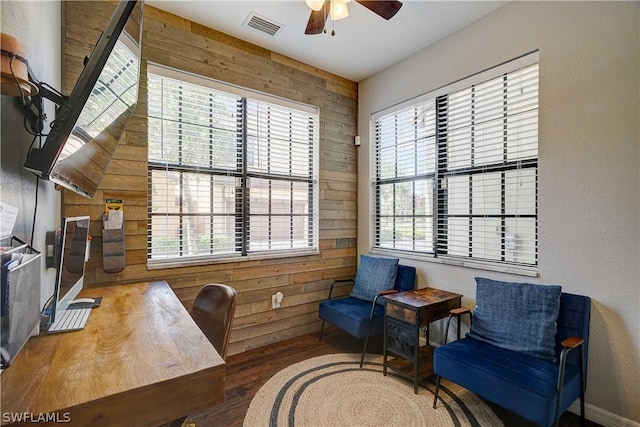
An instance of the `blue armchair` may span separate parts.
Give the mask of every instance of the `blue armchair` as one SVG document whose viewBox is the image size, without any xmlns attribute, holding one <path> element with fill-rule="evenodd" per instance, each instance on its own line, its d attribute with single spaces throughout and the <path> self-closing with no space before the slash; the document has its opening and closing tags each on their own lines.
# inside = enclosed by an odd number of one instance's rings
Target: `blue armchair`
<svg viewBox="0 0 640 427">
<path fill-rule="evenodd" d="M 319 317 L 323 320 L 319 340 L 321 340 L 326 321 L 359 339 L 365 338 L 360 365 L 362 367 L 367 348 L 368 341 L 370 336 L 379 336 L 383 334 L 384 306 L 384 298 L 379 298 L 383 295 L 396 292 L 401 292 L 415 289 L 416 271 L 415 267 L 399 265 L 397 258 L 387 258 L 362 255 L 358 271 L 354 280 L 354 286 L 350 296 L 332 299 L 332 293 L 335 285 L 344 281 L 336 281 L 331 286 L 327 300 L 321 301 L 319 305 Z"/>
<path fill-rule="evenodd" d="M 550 286 L 499 282 L 486 279 L 477 279 L 476 309 L 471 322 L 471 329 L 465 338 L 446 344 L 434 349 L 434 372 L 437 376 L 433 407 L 436 407 L 441 378 L 445 378 L 466 388 L 480 396 L 540 426 L 557 426 L 559 417 L 576 399 L 580 398 L 581 424 L 584 425 L 584 394 L 586 387 L 590 313 L 590 298 L 585 296 L 562 293 L 559 286 Z M 451 314 L 459 318 L 466 310 L 459 310 Z"/>
</svg>

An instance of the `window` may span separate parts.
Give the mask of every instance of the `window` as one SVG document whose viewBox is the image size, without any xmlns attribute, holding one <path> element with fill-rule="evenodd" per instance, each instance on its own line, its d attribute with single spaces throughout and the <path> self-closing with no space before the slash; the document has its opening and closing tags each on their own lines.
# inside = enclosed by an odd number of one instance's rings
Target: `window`
<svg viewBox="0 0 640 427">
<path fill-rule="evenodd" d="M 451 263 L 492 268 L 521 268 L 523 272 L 537 266 L 538 84 L 537 52 L 443 88 L 374 115 L 372 121 L 375 150 L 374 199 L 375 211 L 374 250 L 424 254 Z"/>
<path fill-rule="evenodd" d="M 283 255 L 314 253 L 318 251 L 318 168 L 317 164 L 318 110 L 314 108 L 150 64 L 148 68 L 148 151 L 149 201 L 148 258 L 150 264 L 186 263 L 251 255 Z"/>
</svg>

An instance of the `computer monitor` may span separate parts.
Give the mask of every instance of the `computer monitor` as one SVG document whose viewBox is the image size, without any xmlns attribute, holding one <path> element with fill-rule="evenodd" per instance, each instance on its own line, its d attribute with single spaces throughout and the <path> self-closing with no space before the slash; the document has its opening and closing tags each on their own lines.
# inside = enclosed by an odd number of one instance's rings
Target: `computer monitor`
<svg viewBox="0 0 640 427">
<path fill-rule="evenodd" d="M 56 281 L 51 312 L 51 322 L 54 322 L 56 318 L 56 313 L 66 310 L 69 304 L 78 294 L 83 287 L 84 280 L 85 264 L 87 256 L 87 242 L 89 235 L 90 216 L 80 216 L 64 218 L 62 223 Z"/>
</svg>

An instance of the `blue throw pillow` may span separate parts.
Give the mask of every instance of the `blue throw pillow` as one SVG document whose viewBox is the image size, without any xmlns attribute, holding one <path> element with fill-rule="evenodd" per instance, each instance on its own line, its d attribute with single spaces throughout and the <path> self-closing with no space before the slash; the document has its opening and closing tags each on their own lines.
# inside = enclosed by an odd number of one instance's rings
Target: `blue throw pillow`
<svg viewBox="0 0 640 427">
<path fill-rule="evenodd" d="M 556 322 L 559 312 L 561 286 L 504 282 L 483 278 L 476 278 L 477 289 L 476 294 L 476 304 L 471 329 L 467 336 L 507 349 L 516 351 L 547 360 L 555 361 L 555 337 L 557 330 Z"/>
<path fill-rule="evenodd" d="M 395 258 L 375 257 L 365 255 L 361 255 L 360 262 L 351 295 L 352 297 L 372 302 L 380 291 L 393 289 L 395 284 L 398 263 L 399 259 Z M 383 304 L 385 299 L 379 298 L 378 303 Z"/>
</svg>

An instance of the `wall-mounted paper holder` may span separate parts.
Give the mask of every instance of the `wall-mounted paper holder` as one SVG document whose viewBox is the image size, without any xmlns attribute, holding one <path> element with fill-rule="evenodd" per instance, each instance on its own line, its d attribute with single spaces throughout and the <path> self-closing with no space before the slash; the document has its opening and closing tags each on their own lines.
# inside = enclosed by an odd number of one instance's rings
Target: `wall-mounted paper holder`
<svg viewBox="0 0 640 427">
<path fill-rule="evenodd" d="M 114 214 L 111 210 L 109 215 L 103 213 L 102 241 L 103 255 L 103 268 L 106 273 L 116 273 L 122 271 L 125 267 L 126 263 L 125 258 L 125 244 L 124 221 L 123 212 L 119 211 Z"/>
</svg>

